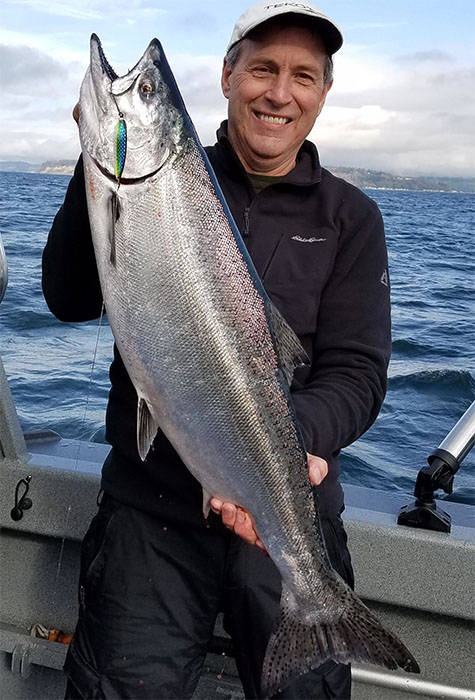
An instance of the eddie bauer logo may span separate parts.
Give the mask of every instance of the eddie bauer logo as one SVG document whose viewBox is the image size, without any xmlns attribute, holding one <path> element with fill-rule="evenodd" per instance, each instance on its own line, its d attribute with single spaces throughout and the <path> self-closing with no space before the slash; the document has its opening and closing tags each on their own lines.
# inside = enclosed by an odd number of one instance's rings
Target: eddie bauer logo
<svg viewBox="0 0 475 700">
<path fill-rule="evenodd" d="M 310 243 L 323 242 L 327 240 L 326 238 L 314 238 L 316 237 L 305 238 L 298 235 L 294 235 L 296 236 L 292 236 L 291 240 L 293 240 L 304 243 Z"/>
</svg>

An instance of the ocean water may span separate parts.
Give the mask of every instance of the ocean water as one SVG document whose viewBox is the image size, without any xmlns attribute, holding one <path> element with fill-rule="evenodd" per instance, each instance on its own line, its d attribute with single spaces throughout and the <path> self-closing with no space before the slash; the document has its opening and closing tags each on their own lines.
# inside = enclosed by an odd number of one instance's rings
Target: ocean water
<svg viewBox="0 0 475 700">
<path fill-rule="evenodd" d="M 385 222 L 390 261 L 393 313 L 393 352 L 389 374 L 389 390 L 380 415 L 373 427 L 353 445 L 344 450 L 342 458 L 343 482 L 374 488 L 412 493 L 415 477 L 430 455 L 475 398 L 475 371 L 474 296 L 475 262 L 473 238 L 475 199 L 474 194 L 370 190 L 368 194 L 379 203 Z M 112 335 L 106 320 L 71 325 L 57 321 L 48 310 L 41 291 L 41 255 L 51 223 L 63 200 L 69 178 L 64 176 L 0 172 L 0 227 L 9 264 L 9 285 L 0 310 L 0 351 L 24 431 L 49 427 L 67 438 L 102 440 L 108 389 L 108 369 L 112 354 Z M 456 492 L 467 495 L 475 489 L 475 450 L 464 461 L 455 481 Z"/>
</svg>

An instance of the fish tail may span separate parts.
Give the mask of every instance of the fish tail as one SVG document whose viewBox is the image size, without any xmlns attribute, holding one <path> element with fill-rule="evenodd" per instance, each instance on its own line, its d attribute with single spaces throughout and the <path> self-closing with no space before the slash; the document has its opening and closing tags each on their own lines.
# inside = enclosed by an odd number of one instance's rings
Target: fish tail
<svg viewBox="0 0 475 700">
<path fill-rule="evenodd" d="M 303 622 L 291 597 L 284 587 L 281 604 L 281 616 L 268 643 L 263 666 L 261 684 L 265 697 L 271 697 L 286 686 L 294 678 L 316 668 L 329 659 L 346 664 L 356 661 L 375 664 L 391 669 L 401 668 L 406 671 L 417 673 L 421 670 L 412 655 L 398 638 L 382 626 L 380 622 L 348 587 L 345 596 L 347 605 L 341 616 L 334 621 L 314 623 Z"/>
</svg>

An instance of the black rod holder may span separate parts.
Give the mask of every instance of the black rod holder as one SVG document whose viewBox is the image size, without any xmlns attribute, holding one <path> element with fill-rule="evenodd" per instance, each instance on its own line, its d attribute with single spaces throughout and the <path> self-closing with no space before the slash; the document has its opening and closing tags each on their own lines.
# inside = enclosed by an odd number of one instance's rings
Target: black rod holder
<svg viewBox="0 0 475 700">
<path fill-rule="evenodd" d="M 434 495 L 437 490 L 442 489 L 446 494 L 451 494 L 453 490 L 454 477 L 459 468 L 462 461 L 475 444 L 475 400 L 447 436 L 433 452 L 428 456 L 428 466 L 423 467 L 419 472 L 416 481 L 414 492 L 416 499 L 413 504 L 409 504 L 402 507 L 398 516 L 398 524 L 449 533 L 451 529 L 451 516 L 438 507 Z"/>
</svg>

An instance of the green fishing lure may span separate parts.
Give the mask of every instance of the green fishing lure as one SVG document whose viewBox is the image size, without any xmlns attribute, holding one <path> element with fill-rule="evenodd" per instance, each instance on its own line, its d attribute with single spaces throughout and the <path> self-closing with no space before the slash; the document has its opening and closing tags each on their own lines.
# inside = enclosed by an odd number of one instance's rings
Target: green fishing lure
<svg viewBox="0 0 475 700">
<path fill-rule="evenodd" d="M 116 129 L 116 137 L 115 160 L 115 175 L 118 181 L 122 174 L 125 164 L 127 145 L 127 133 L 126 122 L 120 117 Z"/>
</svg>

